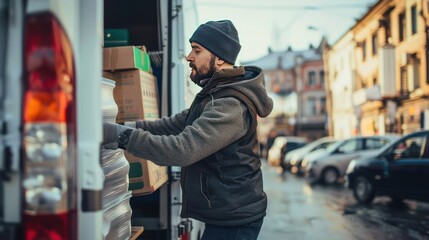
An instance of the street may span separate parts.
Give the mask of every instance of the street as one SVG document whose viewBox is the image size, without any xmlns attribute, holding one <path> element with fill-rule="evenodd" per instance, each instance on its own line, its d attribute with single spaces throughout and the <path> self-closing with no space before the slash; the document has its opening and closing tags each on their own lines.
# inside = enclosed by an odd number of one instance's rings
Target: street
<svg viewBox="0 0 429 240">
<path fill-rule="evenodd" d="M 279 174 L 276 169 L 263 162 L 262 169 L 264 176 L 264 185 L 268 198 L 268 205 L 267 214 L 259 238 L 261 240 L 275 240 L 279 239 L 292 240 L 297 239 L 301 240 L 314 239 L 396 239 L 429 239 L 429 204 L 427 203 L 406 200 L 401 204 L 392 204 L 389 198 L 381 197 L 376 198 L 372 205 L 366 206 L 357 204 L 351 191 L 340 184 L 333 186 L 311 185 L 306 182 L 305 178 L 295 176 L 290 173 Z"/>
</svg>

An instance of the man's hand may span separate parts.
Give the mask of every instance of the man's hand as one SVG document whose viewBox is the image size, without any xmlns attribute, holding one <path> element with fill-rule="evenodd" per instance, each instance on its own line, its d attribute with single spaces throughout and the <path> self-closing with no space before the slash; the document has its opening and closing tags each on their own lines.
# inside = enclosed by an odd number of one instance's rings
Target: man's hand
<svg viewBox="0 0 429 240">
<path fill-rule="evenodd" d="M 107 122 L 103 122 L 103 139 L 102 144 L 105 149 L 117 149 L 118 147 L 118 135 L 128 129 L 132 129 L 134 128 L 127 127 L 119 124 Z"/>
</svg>

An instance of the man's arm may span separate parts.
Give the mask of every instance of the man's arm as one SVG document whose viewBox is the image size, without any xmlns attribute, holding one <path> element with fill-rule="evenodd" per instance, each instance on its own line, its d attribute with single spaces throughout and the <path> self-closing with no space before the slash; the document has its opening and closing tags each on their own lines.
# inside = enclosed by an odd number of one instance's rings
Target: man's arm
<svg viewBox="0 0 429 240">
<path fill-rule="evenodd" d="M 176 135 L 155 135 L 143 130 L 139 129 L 133 131 L 126 147 L 127 151 L 134 155 L 154 162 L 159 165 L 182 166 L 186 166 L 198 161 L 216 152 L 242 137 L 247 132 L 249 125 L 248 121 L 249 115 L 247 107 L 238 100 L 234 98 L 221 98 L 207 104 L 203 112 L 199 118 L 194 121 L 192 125 L 186 126 L 182 132 Z"/>
<path fill-rule="evenodd" d="M 126 126 L 145 130 L 155 135 L 176 135 L 183 131 L 184 127 L 185 128 L 188 109 L 187 109 L 173 116 L 169 117 L 164 117 L 160 119 L 152 121 L 146 120 L 142 120 L 134 122 L 129 122 L 125 123 Z"/>
</svg>

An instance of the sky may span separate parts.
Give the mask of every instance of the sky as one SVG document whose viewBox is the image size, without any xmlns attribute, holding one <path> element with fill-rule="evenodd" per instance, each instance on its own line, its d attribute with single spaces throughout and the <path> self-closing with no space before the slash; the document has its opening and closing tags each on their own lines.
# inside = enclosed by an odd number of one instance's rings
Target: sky
<svg viewBox="0 0 429 240">
<path fill-rule="evenodd" d="M 367 11 L 369 6 L 373 5 L 378 0 L 302 0 L 298 1 L 292 0 L 265 0 L 261 1 L 251 0 L 183 0 L 183 5 L 185 29 L 185 40 L 189 39 L 193 32 L 200 24 L 213 20 L 229 19 L 233 22 L 238 31 L 242 48 L 237 61 L 238 63 L 256 60 L 268 54 L 269 47 L 274 51 L 284 51 L 290 46 L 294 50 L 300 50 L 307 49 L 310 44 L 318 46 L 323 36 L 326 36 L 329 44 L 334 43 L 353 26 L 356 21 Z"/>
</svg>

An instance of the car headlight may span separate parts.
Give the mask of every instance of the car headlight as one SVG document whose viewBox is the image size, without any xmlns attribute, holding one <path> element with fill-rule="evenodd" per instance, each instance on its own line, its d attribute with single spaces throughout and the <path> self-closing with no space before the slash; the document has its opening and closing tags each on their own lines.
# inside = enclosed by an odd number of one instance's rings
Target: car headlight
<svg viewBox="0 0 429 240">
<path fill-rule="evenodd" d="M 308 161 L 307 159 L 306 163 L 305 168 L 310 169 L 315 165 L 317 164 L 317 161 Z"/>
<path fill-rule="evenodd" d="M 348 174 L 354 171 L 355 166 L 356 164 L 356 160 L 352 160 L 349 164 L 346 170 L 346 174 Z"/>
</svg>

